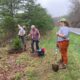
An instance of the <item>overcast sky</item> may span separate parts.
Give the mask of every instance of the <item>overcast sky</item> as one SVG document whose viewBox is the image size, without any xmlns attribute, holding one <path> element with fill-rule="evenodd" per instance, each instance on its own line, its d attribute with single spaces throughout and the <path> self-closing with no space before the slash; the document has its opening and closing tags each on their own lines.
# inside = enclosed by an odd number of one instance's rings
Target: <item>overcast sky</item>
<svg viewBox="0 0 80 80">
<path fill-rule="evenodd" d="M 38 1 L 42 6 L 43 7 L 47 9 L 48 13 L 52 15 L 54 17 L 56 17 L 68 14 L 69 12 L 70 3 L 69 0 L 38 0 Z"/>
</svg>

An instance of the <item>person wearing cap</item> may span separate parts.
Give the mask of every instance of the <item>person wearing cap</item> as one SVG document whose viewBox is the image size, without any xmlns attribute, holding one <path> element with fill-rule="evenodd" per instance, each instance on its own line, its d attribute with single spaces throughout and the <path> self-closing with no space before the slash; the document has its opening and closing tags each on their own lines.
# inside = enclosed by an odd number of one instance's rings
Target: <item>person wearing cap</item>
<svg viewBox="0 0 80 80">
<path fill-rule="evenodd" d="M 68 63 L 68 52 L 67 54 L 69 43 L 69 35 L 70 31 L 68 27 L 69 27 L 69 24 L 65 18 L 62 18 L 59 22 L 59 27 L 60 25 L 59 29 L 60 28 L 56 35 L 57 35 L 57 47 L 58 47 L 61 54 L 61 60 L 60 61 L 61 65 L 60 63 L 59 67 L 64 69 L 64 67 L 65 69 Z"/>
<path fill-rule="evenodd" d="M 26 50 L 26 46 L 25 39 L 26 31 L 25 30 L 25 26 L 22 26 L 18 24 L 19 31 L 18 34 L 19 38 L 20 38 L 23 45 L 23 50 Z"/>
<path fill-rule="evenodd" d="M 33 54 L 35 50 L 34 49 L 34 43 L 36 43 L 36 50 L 40 49 L 39 48 L 39 44 L 40 34 L 39 30 L 34 26 L 36 25 L 32 25 L 31 28 L 31 30 L 28 36 L 31 36 L 32 41 L 31 45 L 32 51 Z"/>
</svg>

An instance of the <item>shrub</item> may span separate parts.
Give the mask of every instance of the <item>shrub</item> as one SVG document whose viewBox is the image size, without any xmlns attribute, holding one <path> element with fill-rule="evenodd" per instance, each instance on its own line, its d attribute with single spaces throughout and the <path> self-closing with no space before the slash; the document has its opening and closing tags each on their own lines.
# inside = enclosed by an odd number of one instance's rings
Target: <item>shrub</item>
<svg viewBox="0 0 80 80">
<path fill-rule="evenodd" d="M 17 37 L 13 39 L 12 44 L 13 49 L 20 50 L 18 49 L 22 49 L 22 45 L 21 40 Z"/>
</svg>

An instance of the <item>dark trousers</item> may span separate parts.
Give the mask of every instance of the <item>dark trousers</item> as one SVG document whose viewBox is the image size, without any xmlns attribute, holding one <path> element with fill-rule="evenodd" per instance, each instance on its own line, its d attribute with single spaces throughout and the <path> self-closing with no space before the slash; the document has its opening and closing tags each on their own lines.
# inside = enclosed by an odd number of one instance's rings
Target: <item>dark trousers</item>
<svg viewBox="0 0 80 80">
<path fill-rule="evenodd" d="M 19 36 L 19 37 L 21 40 L 24 51 L 26 48 L 25 36 Z"/>
<path fill-rule="evenodd" d="M 24 36 L 19 36 L 23 45 L 25 44 L 25 41 Z"/>
<path fill-rule="evenodd" d="M 32 40 L 31 46 L 32 50 L 33 53 L 34 51 L 34 44 L 36 44 L 36 48 L 38 51 L 39 47 L 39 40 Z"/>
</svg>

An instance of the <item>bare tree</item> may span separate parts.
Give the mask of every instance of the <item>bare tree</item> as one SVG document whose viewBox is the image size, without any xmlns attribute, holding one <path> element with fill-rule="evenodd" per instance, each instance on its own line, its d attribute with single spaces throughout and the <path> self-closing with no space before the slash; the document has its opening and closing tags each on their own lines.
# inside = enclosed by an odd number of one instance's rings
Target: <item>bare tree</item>
<svg viewBox="0 0 80 80">
<path fill-rule="evenodd" d="M 72 4 L 71 7 L 71 11 L 69 15 L 69 20 L 70 20 L 73 27 L 80 27 L 80 0 L 70 0 Z"/>
</svg>

